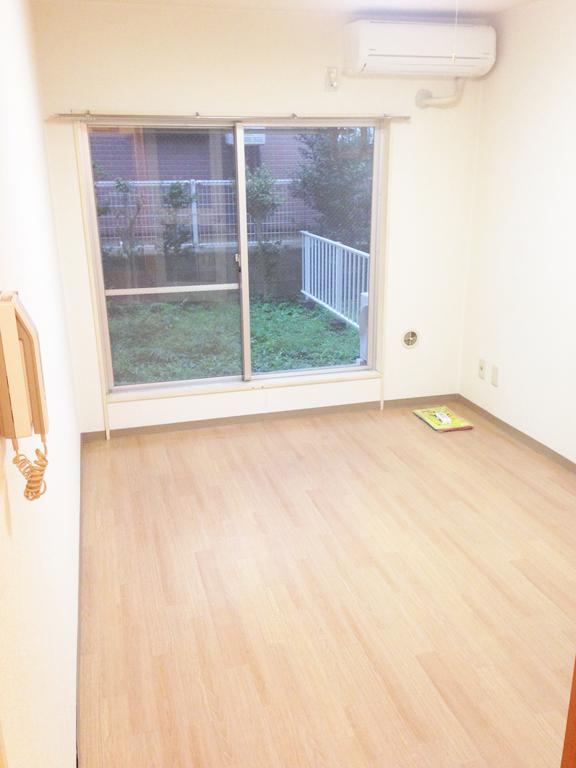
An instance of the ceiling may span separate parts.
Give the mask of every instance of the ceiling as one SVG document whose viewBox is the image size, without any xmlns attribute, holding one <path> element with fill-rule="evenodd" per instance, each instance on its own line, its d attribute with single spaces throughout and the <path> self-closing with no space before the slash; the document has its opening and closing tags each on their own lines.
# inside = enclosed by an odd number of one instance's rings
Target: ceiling
<svg viewBox="0 0 576 768">
<path fill-rule="evenodd" d="M 387 12 L 406 13 L 419 13 L 423 15 L 431 13 L 453 13 L 458 5 L 461 14 L 490 14 L 499 12 L 515 6 L 526 4 L 535 0 L 106 0 L 107 2 L 128 3 L 149 3 L 169 5 L 175 4 L 222 8 L 255 8 L 285 10 L 299 10 L 343 13 L 382 14 Z M 103 0 L 76 0 L 76 2 L 100 2 Z"/>
</svg>

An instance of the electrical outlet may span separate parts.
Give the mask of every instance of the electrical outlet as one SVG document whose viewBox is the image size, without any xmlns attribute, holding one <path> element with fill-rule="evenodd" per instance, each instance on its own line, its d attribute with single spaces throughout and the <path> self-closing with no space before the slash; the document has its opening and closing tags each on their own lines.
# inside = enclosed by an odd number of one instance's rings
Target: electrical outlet
<svg viewBox="0 0 576 768">
<path fill-rule="evenodd" d="M 326 70 L 326 90 L 331 91 L 335 91 L 339 89 L 340 85 L 339 75 L 339 71 L 337 67 L 328 67 Z"/>
<path fill-rule="evenodd" d="M 499 370 L 498 366 L 494 365 L 493 364 L 491 371 L 491 382 L 492 386 L 497 387 L 499 386 Z"/>
<path fill-rule="evenodd" d="M 484 359 L 480 359 L 478 365 L 478 377 L 483 380 L 485 379 L 486 373 L 486 362 Z"/>
</svg>

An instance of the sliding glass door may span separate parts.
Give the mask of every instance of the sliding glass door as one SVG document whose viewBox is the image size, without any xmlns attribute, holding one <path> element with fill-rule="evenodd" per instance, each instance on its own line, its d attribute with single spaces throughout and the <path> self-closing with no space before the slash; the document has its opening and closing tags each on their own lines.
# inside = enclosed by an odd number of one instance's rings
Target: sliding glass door
<svg viewBox="0 0 576 768">
<path fill-rule="evenodd" d="M 233 134 L 223 129 L 170 129 L 138 127 L 90 128 L 90 144 L 104 288 L 114 386 L 237 376 L 242 374 L 238 267 L 236 261 L 238 250 L 236 206 L 236 166 Z"/>
<path fill-rule="evenodd" d="M 250 128 L 245 130 L 246 182 L 248 222 L 252 367 L 254 374 L 366 365 L 368 356 L 368 309 L 372 207 L 374 127 L 303 128 Z"/>
<path fill-rule="evenodd" d="M 369 325 L 372 269 L 371 256 L 375 130 L 374 126 L 282 127 L 229 125 L 219 127 L 178 128 L 135 126 L 90 126 L 89 136 L 105 317 L 109 342 L 110 387 L 218 379 L 247 379 L 286 372 L 357 368 L 369 365 Z"/>
</svg>

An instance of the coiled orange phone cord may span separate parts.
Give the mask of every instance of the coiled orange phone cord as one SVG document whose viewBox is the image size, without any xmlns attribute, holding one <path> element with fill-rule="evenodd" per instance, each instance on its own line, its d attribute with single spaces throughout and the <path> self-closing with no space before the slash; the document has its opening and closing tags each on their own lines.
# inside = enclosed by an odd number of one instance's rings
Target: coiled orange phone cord
<svg viewBox="0 0 576 768">
<path fill-rule="evenodd" d="M 18 440 L 13 440 L 12 443 L 15 453 L 13 462 L 26 480 L 26 484 L 24 492 L 25 498 L 32 501 L 41 497 L 46 491 L 47 487 L 44 477 L 48 462 L 47 456 L 48 452 L 45 437 L 42 435 L 43 451 L 36 449 L 35 453 L 36 457 L 35 461 L 31 461 L 28 457 L 19 452 Z"/>
</svg>

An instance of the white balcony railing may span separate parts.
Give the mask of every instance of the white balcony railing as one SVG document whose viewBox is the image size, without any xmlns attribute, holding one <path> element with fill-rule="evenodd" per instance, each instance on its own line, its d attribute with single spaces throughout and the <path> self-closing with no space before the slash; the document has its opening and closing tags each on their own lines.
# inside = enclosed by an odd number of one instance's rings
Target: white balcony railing
<svg viewBox="0 0 576 768">
<path fill-rule="evenodd" d="M 302 231 L 302 294 L 329 310 L 355 328 L 359 327 L 361 311 L 367 304 L 367 298 L 369 278 L 369 254 L 364 252 L 306 231 Z"/>
</svg>

